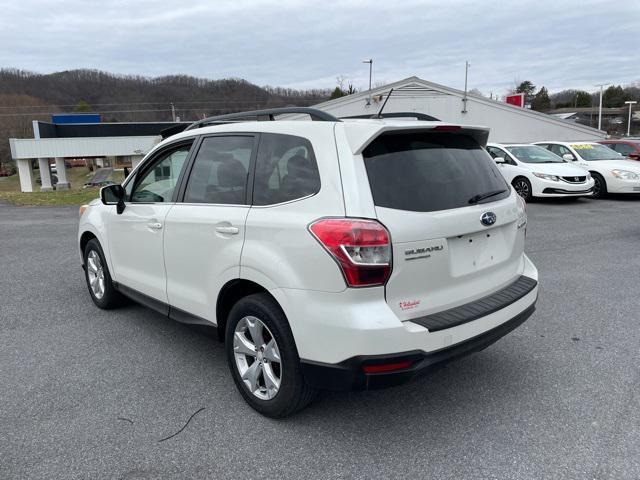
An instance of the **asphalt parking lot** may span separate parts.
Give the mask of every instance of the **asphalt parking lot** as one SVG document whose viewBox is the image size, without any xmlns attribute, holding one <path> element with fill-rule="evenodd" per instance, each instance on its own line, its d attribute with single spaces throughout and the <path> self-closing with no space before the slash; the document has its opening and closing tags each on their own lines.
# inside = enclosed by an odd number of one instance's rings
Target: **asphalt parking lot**
<svg viewBox="0 0 640 480">
<path fill-rule="evenodd" d="M 222 345 L 205 332 L 171 321 L 136 304 L 112 312 L 99 311 L 91 302 L 84 283 L 75 244 L 77 209 L 0 207 L 0 478 L 243 478 L 353 478 L 640 479 L 640 199 L 602 200 L 546 201 L 529 205 L 528 252 L 540 271 L 541 288 L 538 309 L 529 321 L 493 346 L 417 382 L 388 390 L 354 393 L 323 393 L 309 408 L 291 418 L 279 422 L 259 416 L 242 401 L 227 370 Z M 204 407 L 177 436 L 161 441 L 181 429 L 193 413 Z"/>
</svg>

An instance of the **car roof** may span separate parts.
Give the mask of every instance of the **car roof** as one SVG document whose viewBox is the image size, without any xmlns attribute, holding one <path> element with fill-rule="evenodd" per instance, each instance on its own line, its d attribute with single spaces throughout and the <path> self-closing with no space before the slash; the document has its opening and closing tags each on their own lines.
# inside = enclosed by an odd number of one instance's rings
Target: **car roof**
<svg viewBox="0 0 640 480">
<path fill-rule="evenodd" d="M 606 140 L 598 141 L 598 143 L 607 144 L 627 144 L 638 145 L 640 144 L 640 140 L 638 139 L 608 139 Z"/>
<path fill-rule="evenodd" d="M 541 141 L 533 143 L 535 144 L 558 144 L 567 146 L 574 145 L 598 144 L 600 143 L 596 141 L 555 141 L 551 140 L 549 141 Z"/>
<path fill-rule="evenodd" d="M 360 154 L 371 141 L 383 133 L 404 130 L 415 132 L 420 131 L 438 130 L 447 131 L 451 129 L 472 136 L 480 145 L 485 145 L 489 134 L 489 128 L 483 126 L 463 125 L 437 121 L 408 120 L 395 118 L 384 118 L 382 119 L 344 119 L 339 122 L 296 120 L 257 121 L 244 121 L 227 123 L 186 130 L 171 136 L 159 143 L 153 150 L 154 151 L 163 146 L 181 139 L 193 138 L 197 136 L 224 133 L 277 133 L 300 136 L 312 135 L 316 132 L 343 128 L 353 154 Z"/>
</svg>

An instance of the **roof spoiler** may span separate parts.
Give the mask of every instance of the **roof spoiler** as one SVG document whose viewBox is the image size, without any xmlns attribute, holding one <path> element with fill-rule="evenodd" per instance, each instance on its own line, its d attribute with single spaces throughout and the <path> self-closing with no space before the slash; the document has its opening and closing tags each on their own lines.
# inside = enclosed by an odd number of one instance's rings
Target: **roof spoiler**
<svg viewBox="0 0 640 480">
<path fill-rule="evenodd" d="M 339 117 L 342 119 L 373 119 L 396 118 L 407 118 L 414 119 L 422 121 L 440 121 L 438 118 L 428 115 L 422 113 L 414 112 L 392 112 L 388 113 L 376 114 L 370 115 L 370 114 L 350 116 L 344 117 Z"/>
</svg>

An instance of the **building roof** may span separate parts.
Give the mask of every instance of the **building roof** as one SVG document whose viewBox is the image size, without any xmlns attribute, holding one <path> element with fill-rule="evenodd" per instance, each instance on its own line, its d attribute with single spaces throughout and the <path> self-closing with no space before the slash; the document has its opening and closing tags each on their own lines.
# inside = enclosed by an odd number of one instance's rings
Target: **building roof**
<svg viewBox="0 0 640 480">
<path fill-rule="evenodd" d="M 461 99 L 465 96 L 463 91 L 428 81 L 416 76 L 412 76 L 399 81 L 365 91 L 349 95 L 314 105 L 314 108 L 327 109 L 347 103 L 362 101 L 369 97 L 384 95 L 392 88 L 404 95 L 408 95 L 413 90 L 423 96 L 428 95 L 435 97 L 444 95 L 455 96 Z M 500 110 L 505 110 L 535 119 L 578 131 L 594 135 L 601 136 L 603 132 L 595 128 L 558 118 L 544 113 L 510 105 L 504 102 L 487 98 L 483 96 L 467 92 L 467 98 L 476 102 L 482 103 Z"/>
</svg>

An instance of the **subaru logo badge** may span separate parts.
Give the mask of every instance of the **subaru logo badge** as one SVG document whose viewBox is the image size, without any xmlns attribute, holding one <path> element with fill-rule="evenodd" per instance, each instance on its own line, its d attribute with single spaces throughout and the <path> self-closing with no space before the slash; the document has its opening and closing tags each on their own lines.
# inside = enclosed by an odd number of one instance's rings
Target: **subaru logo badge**
<svg viewBox="0 0 640 480">
<path fill-rule="evenodd" d="M 496 214 L 492 212 L 486 212 L 481 215 L 481 220 L 480 218 L 481 223 L 485 226 L 489 226 L 494 225 L 497 219 Z"/>
</svg>

